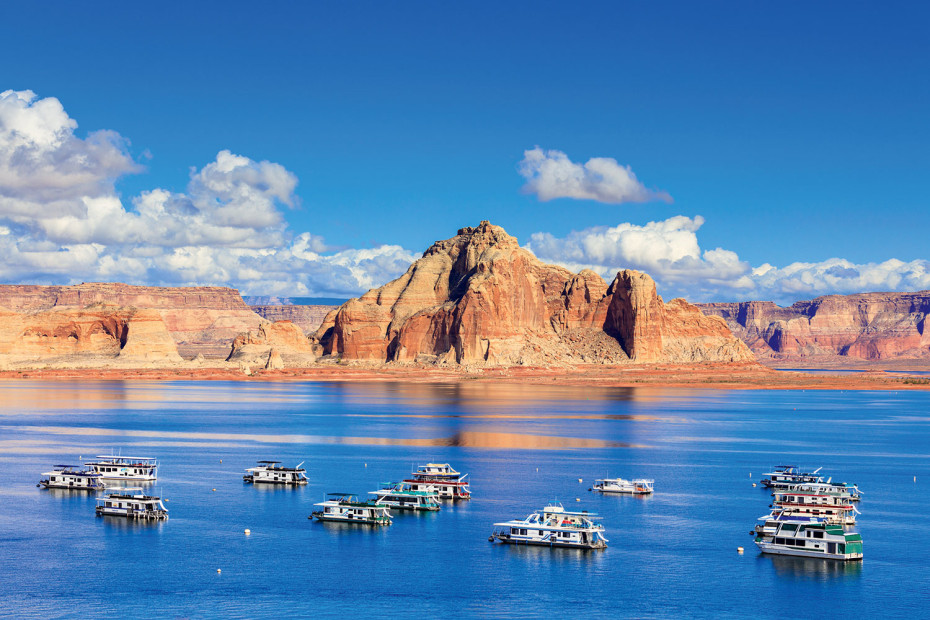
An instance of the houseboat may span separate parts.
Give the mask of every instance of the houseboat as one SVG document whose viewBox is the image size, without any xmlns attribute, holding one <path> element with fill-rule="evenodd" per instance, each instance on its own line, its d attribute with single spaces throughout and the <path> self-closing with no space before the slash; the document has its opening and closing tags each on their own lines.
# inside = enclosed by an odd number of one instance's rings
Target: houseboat
<svg viewBox="0 0 930 620">
<path fill-rule="evenodd" d="M 428 463 L 420 466 L 412 474 L 412 478 L 402 481 L 410 486 L 411 490 L 437 494 L 440 499 L 450 499 L 457 500 L 471 498 L 469 484 L 465 480 L 468 474 L 462 474 L 453 469 L 449 464 Z"/>
<path fill-rule="evenodd" d="M 246 470 L 247 474 L 243 476 L 243 481 L 251 483 L 264 483 L 284 485 L 303 485 L 308 483 L 308 479 L 305 473 L 305 469 L 301 468 L 302 462 L 293 468 L 281 467 L 279 461 L 273 461 L 263 460 L 258 462 L 257 466 Z"/>
<path fill-rule="evenodd" d="M 788 493 L 793 492 L 811 494 L 818 494 L 837 498 L 847 502 L 859 501 L 861 493 L 856 485 L 849 485 L 845 483 L 840 483 L 836 484 L 828 482 L 821 483 L 807 483 L 792 485 L 773 491 L 773 496 L 777 493 Z"/>
<path fill-rule="evenodd" d="M 851 561 L 862 560 L 862 537 L 857 533 L 846 533 L 841 526 L 822 523 L 814 523 L 802 524 L 786 522 L 780 522 L 773 533 L 757 535 L 755 542 L 763 553 Z"/>
<path fill-rule="evenodd" d="M 413 478 L 420 479 L 433 479 L 456 480 L 463 478 L 466 474 L 462 474 L 454 469 L 447 463 L 426 463 L 428 464 L 418 466 L 417 470 L 412 473 Z"/>
<path fill-rule="evenodd" d="M 855 524 L 855 517 L 858 512 L 849 500 L 838 496 L 823 493 L 816 489 L 805 491 L 795 490 L 775 490 L 773 508 L 788 514 L 798 516 L 810 516 L 824 518 L 828 523 L 844 525 L 850 525 Z M 802 484 L 799 488 L 805 488 Z"/>
<path fill-rule="evenodd" d="M 820 523 L 826 523 L 826 519 L 821 517 L 817 517 L 810 515 L 797 515 L 789 513 L 785 513 L 779 510 L 774 510 L 769 514 L 758 519 L 761 523 L 757 524 L 754 529 L 750 534 L 754 536 L 761 535 L 773 535 L 781 523 L 807 524 Z"/>
<path fill-rule="evenodd" d="M 409 484 L 401 482 L 399 483 L 383 483 L 381 489 L 369 492 L 369 495 L 373 495 L 377 498 L 373 501 L 378 505 L 401 510 L 422 511 L 439 511 L 440 507 L 438 495 L 432 492 L 413 490 Z"/>
<path fill-rule="evenodd" d="M 822 467 L 812 472 L 802 472 L 798 466 L 782 465 L 774 466 L 774 471 L 765 474 L 763 475 L 768 477 L 761 480 L 761 484 L 766 487 L 773 488 L 782 488 L 790 485 L 806 483 L 822 482 L 822 477 L 817 475 Z"/>
<path fill-rule="evenodd" d="M 311 518 L 315 518 L 320 521 L 328 521 L 377 526 L 386 526 L 392 523 L 389 508 L 378 504 L 372 500 L 363 502 L 355 495 L 343 493 L 330 493 L 326 501 L 314 504 L 322 509 L 311 513 Z"/>
<path fill-rule="evenodd" d="M 596 480 L 591 490 L 606 493 L 617 493 L 639 495 L 645 495 L 653 493 L 654 480 L 648 479 L 640 479 L 628 480 L 621 478 L 607 478 Z"/>
<path fill-rule="evenodd" d="M 498 541 L 509 544 L 590 549 L 606 548 L 608 541 L 604 535 L 604 527 L 594 521 L 600 518 L 595 513 L 566 511 L 560 503 L 551 503 L 540 511 L 533 512 L 522 520 L 515 520 L 494 524 L 495 529 L 490 536 L 489 541 Z"/>
<path fill-rule="evenodd" d="M 124 488 L 117 492 L 108 493 L 104 496 L 97 498 L 96 516 L 116 516 L 134 519 L 151 520 L 168 520 L 168 512 L 160 498 L 143 494 L 141 488 Z"/>
<path fill-rule="evenodd" d="M 79 469 L 75 466 L 67 465 L 55 465 L 53 471 L 41 474 L 47 478 L 41 480 L 37 486 L 41 486 L 45 488 L 55 488 L 81 490 L 98 491 L 106 487 L 100 474 L 88 469 Z"/>
<path fill-rule="evenodd" d="M 95 457 L 99 460 L 84 463 L 89 468 L 94 472 L 100 474 L 104 480 L 122 480 L 138 482 L 149 481 L 155 481 L 157 472 L 157 459 L 148 457 L 133 457 L 114 455 L 103 455 Z"/>
</svg>

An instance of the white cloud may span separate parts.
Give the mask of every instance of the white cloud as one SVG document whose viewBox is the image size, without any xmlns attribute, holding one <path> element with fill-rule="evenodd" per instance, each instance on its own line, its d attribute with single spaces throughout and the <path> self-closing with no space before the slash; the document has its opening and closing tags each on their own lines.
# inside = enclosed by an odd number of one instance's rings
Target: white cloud
<svg viewBox="0 0 930 620">
<path fill-rule="evenodd" d="M 543 260 L 563 265 L 575 271 L 588 267 L 610 281 L 620 269 L 629 268 L 644 271 L 656 279 L 660 293 L 666 297 L 683 296 L 692 301 L 713 301 L 770 299 L 783 304 L 826 294 L 871 291 L 906 291 L 930 289 L 930 261 L 916 260 L 907 263 L 893 259 L 878 263 L 857 264 L 837 258 L 815 263 L 793 263 L 780 269 L 767 263 L 754 267 L 741 260 L 735 252 L 722 248 L 701 251 L 696 231 L 705 223 L 702 217 L 675 216 L 664 221 L 649 223 L 641 226 L 625 223 L 612 228 L 598 227 L 572 232 L 561 239 L 544 232 L 532 234 L 527 247 Z"/>
<path fill-rule="evenodd" d="M 179 194 L 158 188 L 137 195 L 127 209 L 113 187 L 118 177 L 141 170 L 125 150 L 126 142 L 115 132 L 97 131 L 83 139 L 75 135 L 76 125 L 56 98 L 39 99 L 30 91 L 0 93 L 0 258 L 0 281 L 61 283 L 94 280 L 170 285 L 218 284 L 235 286 L 247 293 L 299 295 L 352 295 L 379 285 L 403 273 L 416 255 L 397 246 L 343 250 L 332 254 L 322 237 L 305 231 L 294 236 L 288 229 L 281 209 L 297 206 L 297 177 L 278 163 L 256 161 L 224 150 L 200 170 L 192 169 L 187 189 Z"/>
<path fill-rule="evenodd" d="M 85 199 L 112 195 L 115 178 L 141 169 L 127 153 L 125 141 L 115 132 L 105 131 L 92 132 L 83 140 L 73 134 L 78 124 L 67 115 L 59 101 L 55 98 L 37 99 L 34 92 L 8 90 L 0 93 L 0 216 L 29 219 L 37 215 L 48 217 L 68 215 L 81 216 L 86 211 Z"/>
<path fill-rule="evenodd" d="M 613 158 L 591 158 L 584 164 L 572 162 L 565 153 L 557 150 L 544 150 L 538 147 L 524 151 L 524 158 L 519 164 L 518 171 L 527 180 L 523 191 L 536 194 L 540 200 L 547 201 L 559 198 L 587 199 L 612 204 L 631 202 L 638 203 L 656 201 L 673 202 L 668 192 L 650 190 L 639 181 L 629 166 L 622 166 Z"/>
</svg>

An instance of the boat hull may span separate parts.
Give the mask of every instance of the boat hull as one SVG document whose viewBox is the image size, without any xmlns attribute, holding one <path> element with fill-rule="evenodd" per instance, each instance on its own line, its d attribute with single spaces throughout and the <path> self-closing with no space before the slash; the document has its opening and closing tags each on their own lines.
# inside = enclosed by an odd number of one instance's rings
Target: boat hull
<svg viewBox="0 0 930 620">
<path fill-rule="evenodd" d="M 813 558 L 825 559 L 841 561 L 860 561 L 864 558 L 862 553 L 840 554 L 835 553 L 833 554 L 810 550 L 794 548 L 770 543 L 757 541 L 756 543 L 762 553 L 778 555 Z"/>
<path fill-rule="evenodd" d="M 265 484 L 289 486 L 299 486 L 308 484 L 308 479 L 303 479 L 294 481 L 292 480 L 280 480 L 256 479 L 250 476 L 244 476 L 243 481 L 248 483 L 259 484 Z"/>
<path fill-rule="evenodd" d="M 530 546 L 553 547 L 568 548 L 587 549 L 602 549 L 607 547 L 606 541 L 601 540 L 586 543 L 576 542 L 558 542 L 540 541 L 529 539 L 521 539 L 513 538 L 505 534 L 493 534 L 492 539 L 502 543 L 520 546 Z"/>
<path fill-rule="evenodd" d="M 321 511 L 315 511 L 311 513 L 311 517 L 321 521 L 343 523 L 358 525 L 379 526 L 386 526 L 391 525 L 392 521 L 387 518 L 373 518 L 365 517 L 361 518 L 349 516 L 340 516 L 328 515 Z"/>
<path fill-rule="evenodd" d="M 165 512 L 149 510 L 130 510 L 98 506 L 96 509 L 96 516 L 110 516 L 141 520 L 167 520 L 169 515 Z"/>
</svg>

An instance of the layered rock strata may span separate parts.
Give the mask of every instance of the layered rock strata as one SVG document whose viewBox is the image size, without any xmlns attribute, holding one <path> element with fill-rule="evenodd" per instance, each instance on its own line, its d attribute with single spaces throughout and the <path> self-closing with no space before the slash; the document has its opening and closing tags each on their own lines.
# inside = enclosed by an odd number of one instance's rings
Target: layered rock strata
<svg viewBox="0 0 930 620">
<path fill-rule="evenodd" d="M 253 305 L 249 308 L 263 318 L 269 321 L 289 321 L 295 324 L 306 334 L 311 334 L 317 330 L 329 312 L 338 307 L 329 305 Z"/>
<path fill-rule="evenodd" d="M 237 290 L 224 287 L 157 287 L 137 286 L 118 283 L 85 283 L 72 286 L 0 285 L 0 306 L 18 313 L 34 313 L 58 308 L 79 309 L 96 304 L 101 304 L 155 311 L 161 318 L 182 356 L 192 357 L 199 353 L 209 357 L 226 357 L 232 341 L 238 334 L 258 327 L 263 320 L 245 304 Z"/>
<path fill-rule="evenodd" d="M 40 360 L 58 360 L 77 357 L 88 358 L 118 358 L 122 361 L 140 361 L 156 363 L 176 363 L 182 361 L 176 346 L 160 316 L 155 311 L 95 304 L 81 309 L 61 308 L 29 313 L 14 312 L 7 309 L 0 309 L 0 353 L 9 361 Z"/>
<path fill-rule="evenodd" d="M 401 277 L 344 304 L 328 315 L 312 338 L 319 346 L 320 353 L 345 359 L 384 362 L 424 362 L 499 365 L 537 365 L 636 362 L 640 363 L 749 362 L 755 360 L 748 348 L 731 334 L 722 318 L 704 316 L 698 309 L 681 299 L 664 304 L 650 276 L 634 271 L 621 271 L 609 286 L 598 274 L 587 270 L 574 274 L 564 268 L 543 263 L 499 227 L 484 221 L 477 227 L 462 228 L 455 237 L 434 243 Z"/>
<path fill-rule="evenodd" d="M 705 314 L 722 317 L 736 334 L 761 358 L 779 359 L 834 358 L 854 358 L 866 360 L 884 360 L 900 358 L 930 359 L 930 332 L 926 316 L 930 311 L 930 290 L 911 293 L 870 293 L 824 296 L 808 301 L 800 301 L 788 307 L 780 307 L 769 301 L 703 304 L 698 305 Z"/>
</svg>

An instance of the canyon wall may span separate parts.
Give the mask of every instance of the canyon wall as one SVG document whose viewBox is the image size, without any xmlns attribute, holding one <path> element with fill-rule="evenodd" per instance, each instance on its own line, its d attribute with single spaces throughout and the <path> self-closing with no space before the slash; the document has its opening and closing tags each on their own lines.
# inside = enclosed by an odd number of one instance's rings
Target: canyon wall
<svg viewBox="0 0 930 620">
<path fill-rule="evenodd" d="M 199 354 L 209 357 L 224 358 L 228 355 L 232 341 L 238 334 L 256 329 L 264 320 L 245 304 L 237 290 L 225 287 L 158 287 L 136 286 L 119 283 L 85 283 L 73 286 L 0 285 L 0 307 L 18 314 L 32 314 L 58 309 L 78 310 L 96 304 L 153 311 L 160 317 L 182 357 L 190 357 Z"/>
<path fill-rule="evenodd" d="M 808 301 L 800 301 L 788 307 L 780 307 L 769 301 L 699 304 L 703 313 L 723 318 L 735 335 L 746 343 L 760 359 L 788 360 L 797 359 L 843 359 L 884 360 L 900 358 L 930 359 L 930 334 L 927 329 L 927 316 L 930 311 L 930 290 L 910 293 L 868 293 L 824 296 Z"/>
<path fill-rule="evenodd" d="M 322 323 L 328 313 L 339 306 L 323 305 L 251 305 L 249 309 L 268 321 L 288 321 L 295 324 L 306 334 L 314 333 Z"/>
<path fill-rule="evenodd" d="M 633 271 L 621 271 L 610 285 L 591 270 L 575 274 L 561 267 L 542 263 L 501 228 L 484 221 L 477 227 L 462 228 L 455 237 L 434 243 L 401 277 L 331 311 L 312 338 L 322 354 L 355 360 L 502 365 L 540 365 L 594 363 L 639 363 L 754 362 L 754 357 L 747 347 L 731 334 L 722 318 L 705 315 L 682 299 L 664 303 L 649 275 Z"/>
</svg>

